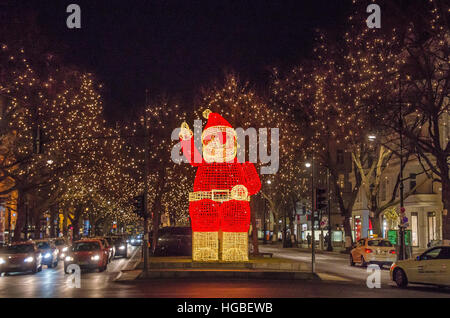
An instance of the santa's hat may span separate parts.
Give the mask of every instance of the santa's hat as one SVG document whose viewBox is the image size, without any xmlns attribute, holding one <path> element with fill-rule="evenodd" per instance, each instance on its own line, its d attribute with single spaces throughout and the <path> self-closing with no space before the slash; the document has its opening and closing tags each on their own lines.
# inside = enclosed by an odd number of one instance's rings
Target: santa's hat
<svg viewBox="0 0 450 318">
<path fill-rule="evenodd" d="M 225 132 L 225 130 L 229 133 L 231 133 L 235 138 L 235 132 L 230 123 L 221 116 L 220 114 L 211 112 L 208 108 L 203 113 L 203 117 L 208 120 L 206 126 L 205 126 L 203 131 L 202 138 L 203 140 L 203 136 L 207 136 L 211 134 L 213 135 L 217 133 L 218 130 L 221 131 Z"/>
<path fill-rule="evenodd" d="M 206 126 L 204 127 L 204 131 L 211 127 L 227 127 L 232 128 L 231 124 L 220 115 L 221 114 L 211 112 L 208 108 L 203 113 L 203 117 L 208 120 Z"/>
</svg>

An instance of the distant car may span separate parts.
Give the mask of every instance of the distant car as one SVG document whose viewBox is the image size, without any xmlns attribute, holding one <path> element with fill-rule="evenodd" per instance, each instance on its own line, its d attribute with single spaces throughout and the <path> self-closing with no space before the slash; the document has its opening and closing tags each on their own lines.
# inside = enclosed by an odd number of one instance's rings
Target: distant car
<svg viewBox="0 0 450 318">
<path fill-rule="evenodd" d="M 98 269 L 101 273 L 107 269 L 109 253 L 107 249 L 103 244 L 101 240 L 97 239 L 82 239 L 84 240 L 77 241 L 73 243 L 70 253 L 65 257 L 64 264 L 64 272 L 67 273 L 67 269 L 69 265 L 73 264 L 77 264 L 82 269 Z"/>
<path fill-rule="evenodd" d="M 70 246 L 64 238 L 57 238 L 53 240 L 53 241 L 55 245 L 58 250 L 58 253 L 59 259 L 63 261 L 69 250 Z"/>
<path fill-rule="evenodd" d="M 34 273 L 38 272 L 42 270 L 42 262 L 41 264 L 42 257 L 35 243 L 30 241 L 25 242 L 15 243 L 8 246 L 5 246 L 0 249 L 0 273 L 19 272 L 25 272 L 30 271 Z"/>
<path fill-rule="evenodd" d="M 123 257 L 128 258 L 128 244 L 126 239 L 122 237 L 114 237 L 110 238 L 112 239 L 115 249 L 115 253 L 114 257 L 118 257 L 119 256 Z"/>
<path fill-rule="evenodd" d="M 450 287 L 450 246 L 437 246 L 429 249 L 419 256 L 412 259 L 398 261 L 392 264 L 390 271 L 391 280 L 395 282 L 399 288 L 405 288 L 409 283 L 433 285 L 444 287 Z"/>
<path fill-rule="evenodd" d="M 159 230 L 158 237 L 157 245 L 156 246 L 155 255 L 176 256 L 188 256 L 192 255 L 192 231 L 190 227 L 166 227 Z"/>
<path fill-rule="evenodd" d="M 47 265 L 48 268 L 57 267 L 59 258 L 58 255 L 58 250 L 52 241 L 48 240 L 35 240 L 36 245 L 39 251 L 42 255 L 42 265 Z"/>
<path fill-rule="evenodd" d="M 131 245 L 134 246 L 141 246 L 143 242 L 141 237 L 139 236 L 134 236 L 136 237 L 131 237 L 129 240 Z"/>
<path fill-rule="evenodd" d="M 362 266 L 366 266 L 369 264 L 377 264 L 381 266 L 386 265 L 390 265 L 397 260 L 397 256 L 395 248 L 390 241 L 380 238 L 365 238 L 360 240 L 356 243 L 354 248 L 350 251 L 350 265 L 353 266 L 358 263 Z"/>
</svg>

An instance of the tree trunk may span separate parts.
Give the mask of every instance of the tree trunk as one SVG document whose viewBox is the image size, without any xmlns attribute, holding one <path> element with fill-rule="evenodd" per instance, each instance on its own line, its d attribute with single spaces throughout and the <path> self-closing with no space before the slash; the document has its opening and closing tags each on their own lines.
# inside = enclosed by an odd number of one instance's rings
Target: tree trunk
<svg viewBox="0 0 450 318">
<path fill-rule="evenodd" d="M 351 249 L 353 242 L 351 226 L 350 219 L 351 221 L 351 216 L 345 215 L 344 218 L 344 227 L 345 243 L 345 247 L 346 251 L 349 251 Z"/>
<path fill-rule="evenodd" d="M 33 215 L 34 231 L 34 238 L 36 239 L 40 239 L 41 229 L 41 225 L 40 218 L 41 214 L 37 211 L 33 211 Z M 43 236 L 44 238 L 44 235 Z"/>
<path fill-rule="evenodd" d="M 276 221 L 279 221 L 274 218 L 273 227 L 273 234 L 272 241 L 276 243 L 277 242 L 278 242 L 279 223 Z"/>
<path fill-rule="evenodd" d="M 50 206 L 50 237 L 56 237 L 55 224 L 55 220 L 58 216 L 58 208 L 57 204 Z"/>
<path fill-rule="evenodd" d="M 450 185 L 449 170 L 449 166 L 447 163 L 447 157 L 437 157 L 436 160 L 437 165 L 441 173 L 440 179 L 441 179 L 442 192 L 441 193 L 442 197 L 443 209 L 444 209 L 442 217 L 442 239 L 450 243 L 450 212 L 449 214 L 450 206 Z M 445 211 L 447 215 L 444 215 Z"/>
<path fill-rule="evenodd" d="M 68 235 L 68 210 L 66 209 L 64 209 L 63 214 L 63 222 L 62 227 L 63 235 L 66 239 Z"/>
<path fill-rule="evenodd" d="M 442 199 L 444 212 L 442 217 L 442 239 L 448 241 L 449 244 L 450 242 L 450 212 L 449 214 L 450 208 L 450 183 L 448 179 L 446 181 L 442 182 Z M 444 214 L 445 212 L 446 214 L 445 216 Z"/>
<path fill-rule="evenodd" d="M 375 212 L 370 212 L 371 214 L 373 213 L 374 217 L 369 217 L 371 224 L 372 222 L 372 226 L 373 234 L 379 235 L 377 236 L 381 237 L 381 233 L 380 218 L 380 214 Z"/>
<path fill-rule="evenodd" d="M 79 231 L 80 229 L 79 223 L 82 212 L 82 208 L 81 207 L 77 207 L 74 211 L 74 217 L 72 221 L 73 233 L 73 241 L 78 240 L 80 237 Z"/>
<path fill-rule="evenodd" d="M 256 216 L 255 209 L 256 203 L 255 205 L 255 200 L 250 201 L 251 209 L 249 210 L 253 211 L 251 214 L 252 234 L 253 256 L 254 255 L 259 255 L 258 236 L 258 230 L 256 226 Z"/>
<path fill-rule="evenodd" d="M 19 189 L 18 191 L 17 208 L 17 215 L 15 227 L 14 231 L 14 235 L 12 239 L 13 243 L 21 240 L 21 235 L 24 228 L 25 223 L 26 223 L 25 219 L 26 215 L 25 206 L 25 195 L 23 191 Z"/>
</svg>

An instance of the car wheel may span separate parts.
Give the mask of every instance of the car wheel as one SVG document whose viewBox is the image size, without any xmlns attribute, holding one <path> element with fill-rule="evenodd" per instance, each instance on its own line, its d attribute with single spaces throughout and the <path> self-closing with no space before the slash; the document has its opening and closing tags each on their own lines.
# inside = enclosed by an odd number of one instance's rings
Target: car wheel
<svg viewBox="0 0 450 318">
<path fill-rule="evenodd" d="M 99 272 L 104 272 L 107 268 L 107 264 L 103 265 L 105 266 L 99 267 Z"/>
<path fill-rule="evenodd" d="M 350 266 L 355 266 L 355 263 L 351 254 L 350 255 Z"/>
<path fill-rule="evenodd" d="M 363 267 L 367 267 L 367 264 L 364 258 L 364 256 L 361 256 L 361 266 Z"/>
<path fill-rule="evenodd" d="M 401 269 L 397 269 L 394 274 L 394 279 L 398 287 L 403 288 L 404 288 L 408 285 L 408 281 L 405 272 Z"/>
<path fill-rule="evenodd" d="M 35 268 L 33 268 L 32 273 L 34 274 L 38 272 L 39 271 L 39 267 L 35 266 Z"/>
<path fill-rule="evenodd" d="M 58 261 L 57 259 L 53 265 L 53 267 L 57 267 L 58 265 Z"/>
</svg>

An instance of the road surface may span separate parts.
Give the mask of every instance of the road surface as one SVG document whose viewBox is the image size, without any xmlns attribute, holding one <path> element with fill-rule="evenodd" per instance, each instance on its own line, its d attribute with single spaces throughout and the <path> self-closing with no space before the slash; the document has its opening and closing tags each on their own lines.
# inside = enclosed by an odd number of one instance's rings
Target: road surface
<svg viewBox="0 0 450 318">
<path fill-rule="evenodd" d="M 113 281 L 130 260 L 124 259 L 117 259 L 109 264 L 107 271 L 101 273 L 95 272 L 86 272 L 81 275 L 81 288 L 71 288 L 67 282 L 68 275 L 63 273 L 63 263 L 53 269 L 44 268 L 41 272 L 34 274 L 16 274 L 0 277 L 0 298 L 37 297 L 60 297 L 69 298 L 73 297 L 96 298 L 116 297 L 131 298 L 149 297 L 174 298 L 226 298 L 259 297 L 270 298 L 283 297 L 292 298 L 317 297 L 450 297 L 450 289 L 443 290 L 432 287 L 412 287 L 402 291 L 388 283 L 388 270 L 382 271 L 382 289 L 368 289 L 365 283 L 367 273 L 361 268 L 348 266 L 345 255 L 317 255 L 317 268 L 323 280 L 319 281 L 258 280 L 216 280 L 162 279 L 146 281 L 120 282 Z M 263 247 L 265 251 L 275 252 L 277 256 L 307 261 L 310 255 L 292 250 L 287 250 L 271 247 Z M 136 258 L 140 255 L 137 249 Z"/>
</svg>

